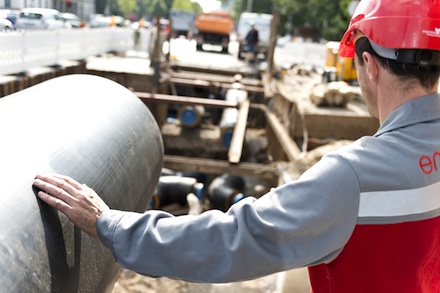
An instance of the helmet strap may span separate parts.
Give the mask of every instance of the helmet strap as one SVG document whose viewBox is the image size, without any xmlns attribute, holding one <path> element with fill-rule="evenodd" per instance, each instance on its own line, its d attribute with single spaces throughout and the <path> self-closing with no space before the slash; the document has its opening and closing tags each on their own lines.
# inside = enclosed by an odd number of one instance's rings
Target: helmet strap
<svg viewBox="0 0 440 293">
<path fill-rule="evenodd" d="M 375 43 L 369 39 L 371 46 L 376 53 L 380 56 L 384 58 L 394 60 L 398 62 L 405 63 L 416 64 L 421 67 L 440 66 L 440 53 L 439 51 L 423 49 L 396 49 L 383 47 Z"/>
</svg>

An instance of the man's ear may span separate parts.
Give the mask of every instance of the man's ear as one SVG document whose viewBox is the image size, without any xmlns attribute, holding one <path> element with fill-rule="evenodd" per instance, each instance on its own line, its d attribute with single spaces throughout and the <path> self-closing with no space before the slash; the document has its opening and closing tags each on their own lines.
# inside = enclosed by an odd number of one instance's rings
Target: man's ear
<svg viewBox="0 0 440 293">
<path fill-rule="evenodd" d="M 362 57 L 366 66 L 368 76 L 371 82 L 372 81 L 376 81 L 378 73 L 378 64 L 377 60 L 371 53 L 367 52 L 363 52 Z"/>
</svg>

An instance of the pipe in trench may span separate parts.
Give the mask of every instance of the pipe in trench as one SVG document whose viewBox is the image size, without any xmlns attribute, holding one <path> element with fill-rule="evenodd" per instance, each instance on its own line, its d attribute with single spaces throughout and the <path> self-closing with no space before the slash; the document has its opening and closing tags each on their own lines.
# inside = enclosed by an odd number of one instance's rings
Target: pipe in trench
<svg viewBox="0 0 440 293">
<path fill-rule="evenodd" d="M 178 121 L 179 119 L 181 125 L 186 128 L 193 128 L 197 127 L 201 124 L 202 118 L 205 112 L 205 108 L 203 106 L 197 105 L 193 105 L 189 106 L 183 106 L 179 108 L 178 113 Z"/>
<path fill-rule="evenodd" d="M 213 180 L 209 186 L 208 191 L 208 197 L 210 202 L 211 208 L 220 210 L 225 212 L 234 204 L 246 197 L 244 193 L 246 183 L 243 177 L 234 175 L 224 174 L 224 175 L 217 177 Z"/>
<path fill-rule="evenodd" d="M 186 205 L 187 201 L 187 195 L 190 193 L 194 193 L 201 202 L 203 198 L 203 192 L 204 184 L 199 182 L 198 183 L 196 178 L 188 177 L 184 177 L 176 175 L 169 175 L 167 176 L 161 176 L 157 185 L 157 187 L 150 202 L 150 208 L 157 209 L 173 203 L 177 203 L 181 205 Z"/>
</svg>

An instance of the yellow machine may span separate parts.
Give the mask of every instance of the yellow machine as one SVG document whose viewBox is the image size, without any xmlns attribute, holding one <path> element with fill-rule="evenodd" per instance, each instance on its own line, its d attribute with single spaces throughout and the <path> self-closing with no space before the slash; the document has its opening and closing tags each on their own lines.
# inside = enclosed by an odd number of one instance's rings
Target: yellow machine
<svg viewBox="0 0 440 293">
<path fill-rule="evenodd" d="M 339 46 L 339 42 L 330 41 L 327 44 L 325 77 L 326 81 L 334 81 L 336 80 L 341 81 L 345 81 L 351 84 L 357 82 L 357 77 L 356 70 L 354 64 L 353 58 L 343 58 L 338 55 Z"/>
</svg>

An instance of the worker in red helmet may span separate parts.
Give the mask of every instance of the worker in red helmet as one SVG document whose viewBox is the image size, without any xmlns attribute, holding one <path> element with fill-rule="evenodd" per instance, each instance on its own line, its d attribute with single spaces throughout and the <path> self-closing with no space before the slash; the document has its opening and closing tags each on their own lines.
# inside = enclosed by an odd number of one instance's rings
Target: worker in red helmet
<svg viewBox="0 0 440 293">
<path fill-rule="evenodd" d="M 159 210 L 140 213 L 112 210 L 89 188 L 68 177 L 56 175 L 38 175 L 33 184 L 42 190 L 38 194 L 39 198 L 65 213 L 69 219 L 92 236 L 98 237 L 112 252 L 116 261 L 124 267 L 149 276 L 163 276 L 201 282 L 227 282 L 245 280 L 293 268 L 308 267 L 312 292 L 363 293 L 402 293 L 440 292 L 440 99 L 437 92 L 440 73 L 440 1 L 416 0 L 362 0 L 354 13 L 347 31 L 341 40 L 340 55 L 354 58 L 361 91 L 370 113 L 380 121 L 380 127 L 374 135 L 363 137 L 343 148 L 326 155 L 297 180 L 277 187 L 258 199 L 248 197 L 235 204 L 226 212 L 210 210 L 198 216 L 174 216 Z"/>
</svg>

